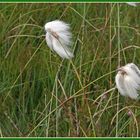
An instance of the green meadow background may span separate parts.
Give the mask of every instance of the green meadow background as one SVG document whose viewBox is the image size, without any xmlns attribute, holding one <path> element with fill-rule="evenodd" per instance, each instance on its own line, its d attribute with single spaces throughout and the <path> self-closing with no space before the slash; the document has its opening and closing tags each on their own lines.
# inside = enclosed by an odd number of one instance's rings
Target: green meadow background
<svg viewBox="0 0 140 140">
<path fill-rule="evenodd" d="M 130 6 L 125 3 L 41 3 L 0 3 L 0 136 L 5 137 L 90 137 L 136 137 L 140 136 L 140 102 L 126 98 L 120 95 L 115 87 L 115 81 L 116 69 L 121 66 L 133 62 L 140 67 L 140 7 L 136 7 Z M 75 57 L 71 60 L 62 60 L 56 53 L 51 51 L 46 44 L 44 27 L 45 23 L 57 19 L 62 20 L 70 24 L 73 35 L 73 43 L 72 47 L 74 52 Z"/>
</svg>

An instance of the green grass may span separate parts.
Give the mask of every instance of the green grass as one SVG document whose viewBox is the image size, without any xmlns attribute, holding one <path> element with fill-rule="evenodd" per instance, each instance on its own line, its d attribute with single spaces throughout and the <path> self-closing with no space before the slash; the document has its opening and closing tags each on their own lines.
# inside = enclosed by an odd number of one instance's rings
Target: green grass
<svg viewBox="0 0 140 140">
<path fill-rule="evenodd" d="M 140 66 L 140 7 L 131 7 L 126 4 L 80 3 L 75 4 L 69 3 L 55 3 L 51 4 L 43 3 L 18 4 L 14 3 L 4 4 L 0 3 L 0 8 L 0 94 L 0 137 L 7 137 L 20 136 L 24 137 L 39 136 L 46 137 L 65 136 L 71 137 L 75 136 L 80 137 L 123 137 L 121 136 L 135 137 L 140 136 L 140 102 L 126 98 L 121 96 L 115 88 L 115 84 L 114 80 L 117 67 L 132 62 Z M 67 60 L 63 60 L 56 54 L 49 49 L 45 41 L 45 37 L 44 24 L 55 19 L 60 19 L 70 24 L 73 35 L 73 47 L 75 56 L 71 61 Z M 127 115 L 131 110 L 131 116 Z"/>
</svg>

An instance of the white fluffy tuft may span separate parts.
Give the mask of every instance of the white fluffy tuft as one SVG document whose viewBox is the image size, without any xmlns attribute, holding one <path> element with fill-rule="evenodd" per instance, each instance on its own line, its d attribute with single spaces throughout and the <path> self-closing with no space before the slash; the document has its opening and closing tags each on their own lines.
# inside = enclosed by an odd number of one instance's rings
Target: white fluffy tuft
<svg viewBox="0 0 140 140">
<path fill-rule="evenodd" d="M 72 45 L 72 40 L 71 42 L 72 37 L 72 33 L 71 35 L 69 24 L 64 23 L 63 21 L 55 20 L 56 21 L 52 21 L 45 24 L 46 36 L 46 41 L 48 45 L 48 46 L 50 49 L 55 51 L 59 56 L 63 58 L 70 59 L 74 56 L 72 52 L 69 47 L 70 46 Z"/>
<path fill-rule="evenodd" d="M 140 87 L 140 71 L 136 65 L 132 63 L 130 63 L 120 68 L 119 69 L 117 74 L 115 78 L 116 86 L 121 95 L 126 96 L 127 96 L 133 99 L 137 99 L 139 96 L 138 91 L 139 93 Z"/>
<path fill-rule="evenodd" d="M 127 2 L 128 5 L 136 7 L 137 5 L 137 3 L 131 2 Z"/>
<path fill-rule="evenodd" d="M 124 77 L 119 71 L 115 78 L 116 85 L 118 89 L 118 90 L 122 96 L 129 96 L 127 94 L 127 90 L 126 90 L 124 81 Z"/>
</svg>

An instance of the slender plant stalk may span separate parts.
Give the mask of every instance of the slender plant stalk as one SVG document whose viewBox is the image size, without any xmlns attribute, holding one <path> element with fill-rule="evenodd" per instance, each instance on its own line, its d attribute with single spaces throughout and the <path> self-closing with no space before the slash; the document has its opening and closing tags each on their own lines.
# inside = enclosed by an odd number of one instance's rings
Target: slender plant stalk
<svg viewBox="0 0 140 140">
<path fill-rule="evenodd" d="M 120 6 L 118 2 L 117 7 L 117 26 L 118 26 L 117 30 L 117 34 L 118 42 L 117 40 L 118 44 L 117 46 L 118 48 L 118 67 L 120 67 L 121 58 L 120 49 Z M 117 114 L 116 121 L 116 137 L 118 137 L 118 132 L 119 126 L 118 121 L 119 123 L 119 114 Z M 119 110 L 119 94 L 118 92 L 117 99 L 117 113 Z"/>
</svg>

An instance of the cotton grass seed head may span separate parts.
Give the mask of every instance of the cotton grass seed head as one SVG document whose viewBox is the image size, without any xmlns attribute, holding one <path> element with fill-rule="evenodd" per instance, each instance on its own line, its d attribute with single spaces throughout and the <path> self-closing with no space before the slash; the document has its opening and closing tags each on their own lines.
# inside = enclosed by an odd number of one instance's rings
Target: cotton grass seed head
<svg viewBox="0 0 140 140">
<path fill-rule="evenodd" d="M 131 2 L 127 2 L 128 5 L 136 7 L 138 3 Z"/>
<path fill-rule="evenodd" d="M 115 78 L 116 86 L 121 95 L 126 96 L 127 96 L 133 99 L 137 99 L 139 98 L 140 86 L 140 71 L 136 65 L 132 63 L 130 63 L 126 65 L 117 69 L 117 74 Z"/>
<path fill-rule="evenodd" d="M 70 48 L 71 44 L 72 46 L 72 40 L 71 42 L 72 36 L 72 35 L 70 31 L 70 26 L 64 22 L 59 20 L 54 20 L 56 21 L 52 21 L 45 24 L 46 37 L 46 41 L 48 45 L 48 46 L 51 50 L 56 52 L 59 56 L 63 58 L 70 59 L 74 57 L 74 56 Z"/>
</svg>

